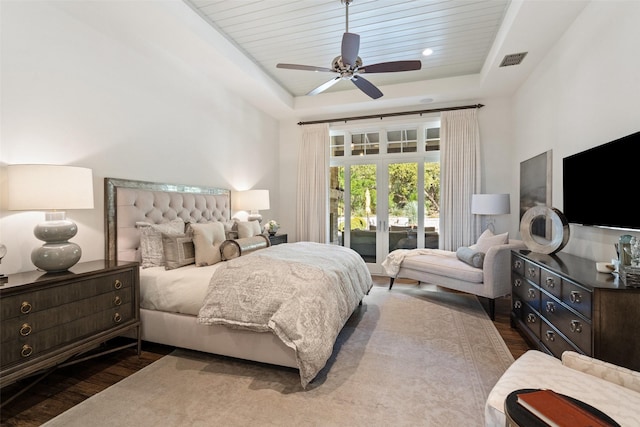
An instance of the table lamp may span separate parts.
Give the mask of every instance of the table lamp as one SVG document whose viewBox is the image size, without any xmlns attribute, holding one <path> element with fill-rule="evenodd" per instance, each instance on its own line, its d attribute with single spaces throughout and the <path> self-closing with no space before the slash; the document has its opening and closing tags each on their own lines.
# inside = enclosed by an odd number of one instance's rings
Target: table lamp
<svg viewBox="0 0 640 427">
<path fill-rule="evenodd" d="M 258 189 L 256 190 L 250 190 L 234 192 L 232 201 L 234 210 L 239 210 L 250 211 L 248 218 L 249 221 L 256 220 L 261 224 L 262 216 L 258 211 L 261 210 L 270 209 L 269 190 L 262 190 Z"/>
<path fill-rule="evenodd" d="M 491 232 L 495 232 L 493 215 L 510 214 L 510 194 L 472 194 L 472 201 L 471 210 L 472 214 L 483 215 L 489 216 L 487 223 L 487 229 L 491 230 Z"/>
<path fill-rule="evenodd" d="M 36 267 L 47 272 L 58 272 L 67 270 L 78 262 L 82 254 L 81 248 L 77 244 L 67 241 L 77 234 L 77 225 L 66 218 L 66 213 L 60 209 L 94 209 L 92 169 L 79 167 L 50 165 L 27 164 L 29 165 L 8 165 L 8 210 L 45 210 L 45 221 L 34 227 L 34 235 L 46 244 L 32 251 L 31 260 Z"/>
</svg>

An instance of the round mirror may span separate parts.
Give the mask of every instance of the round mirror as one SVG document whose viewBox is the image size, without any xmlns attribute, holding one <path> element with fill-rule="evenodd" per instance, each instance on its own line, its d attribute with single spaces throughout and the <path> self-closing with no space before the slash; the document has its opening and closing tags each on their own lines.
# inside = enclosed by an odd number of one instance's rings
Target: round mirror
<svg viewBox="0 0 640 427">
<path fill-rule="evenodd" d="M 568 223 L 564 215 L 558 209 L 545 206 L 534 206 L 526 211 L 521 219 L 520 228 L 522 239 L 528 248 L 533 252 L 545 254 L 552 254 L 558 252 L 568 243 L 570 232 Z"/>
</svg>

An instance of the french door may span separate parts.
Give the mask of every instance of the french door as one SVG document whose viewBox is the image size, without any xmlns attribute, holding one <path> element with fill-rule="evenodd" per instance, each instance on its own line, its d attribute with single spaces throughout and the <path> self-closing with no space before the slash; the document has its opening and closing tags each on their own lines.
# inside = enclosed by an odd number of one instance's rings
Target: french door
<svg viewBox="0 0 640 427">
<path fill-rule="evenodd" d="M 365 157 L 351 159 L 331 167 L 332 198 L 330 218 L 332 242 L 349 247 L 361 255 L 374 275 L 384 272 L 381 265 L 387 254 L 396 249 L 408 249 L 430 247 L 437 246 L 437 236 L 438 218 L 428 214 L 433 211 L 433 197 L 426 191 L 418 191 L 427 187 L 434 173 L 439 174 L 439 163 L 431 161 L 424 155 L 371 160 Z M 417 233 L 422 229 L 434 232 Z M 425 169 L 428 173 L 425 181 Z"/>
</svg>

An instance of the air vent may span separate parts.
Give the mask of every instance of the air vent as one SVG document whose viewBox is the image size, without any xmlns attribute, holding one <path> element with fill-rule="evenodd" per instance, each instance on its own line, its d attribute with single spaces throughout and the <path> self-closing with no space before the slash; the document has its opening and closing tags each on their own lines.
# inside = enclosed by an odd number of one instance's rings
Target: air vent
<svg viewBox="0 0 640 427">
<path fill-rule="evenodd" d="M 500 67 L 510 66 L 515 65 L 519 65 L 527 54 L 527 52 L 520 52 L 522 53 L 510 54 L 505 56 L 502 61 L 500 65 Z"/>
</svg>

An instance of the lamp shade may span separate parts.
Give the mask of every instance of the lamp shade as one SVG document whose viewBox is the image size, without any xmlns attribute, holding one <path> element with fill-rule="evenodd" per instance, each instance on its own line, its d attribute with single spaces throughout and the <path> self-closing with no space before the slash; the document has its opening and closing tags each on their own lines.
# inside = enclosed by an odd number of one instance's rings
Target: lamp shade
<svg viewBox="0 0 640 427">
<path fill-rule="evenodd" d="M 473 214 L 484 215 L 495 215 L 510 214 L 510 194 L 472 194 L 472 200 L 471 211 Z"/>
<path fill-rule="evenodd" d="M 254 211 L 270 209 L 269 190 L 259 190 L 250 190 L 235 192 L 233 196 L 233 208 L 236 210 L 247 210 Z"/>
<path fill-rule="evenodd" d="M 92 169 L 69 166 L 31 164 L 27 165 L 8 165 L 8 210 L 55 210 L 78 209 L 94 209 Z"/>
</svg>

